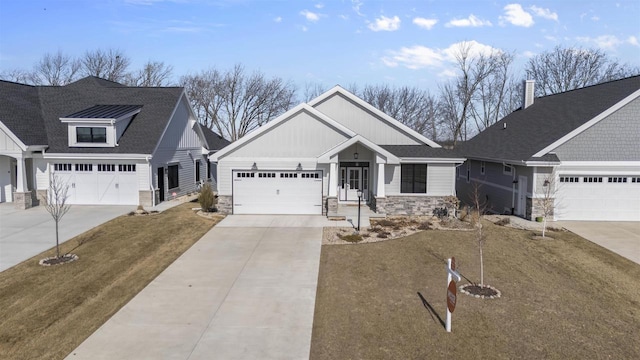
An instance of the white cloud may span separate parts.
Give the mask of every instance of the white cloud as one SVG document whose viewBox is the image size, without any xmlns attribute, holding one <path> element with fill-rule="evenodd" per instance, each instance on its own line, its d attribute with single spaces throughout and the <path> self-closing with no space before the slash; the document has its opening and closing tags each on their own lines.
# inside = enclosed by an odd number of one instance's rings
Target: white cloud
<svg viewBox="0 0 640 360">
<path fill-rule="evenodd" d="M 393 67 L 403 66 L 410 69 L 433 68 L 443 68 L 443 74 L 446 74 L 448 66 L 456 62 L 456 54 L 459 50 L 461 46 L 470 46 L 469 57 L 474 58 L 480 55 L 487 55 L 492 53 L 501 52 L 501 50 L 473 41 L 467 41 L 452 44 L 445 49 L 431 48 L 419 45 L 408 47 L 403 47 L 399 50 L 391 51 L 388 52 L 389 56 L 383 57 L 382 61 L 386 66 Z"/>
<path fill-rule="evenodd" d="M 599 17 L 594 15 L 594 16 L 591 17 L 591 20 L 594 21 L 599 21 L 600 19 Z"/>
<path fill-rule="evenodd" d="M 301 30 L 304 32 L 307 32 L 308 30 L 309 29 L 305 26 L 301 26 Z"/>
<path fill-rule="evenodd" d="M 529 27 L 533 25 L 534 23 L 532 16 L 522 8 L 521 4 L 509 4 L 504 7 L 505 16 L 500 16 L 501 21 L 505 21 L 515 26 Z"/>
<path fill-rule="evenodd" d="M 316 22 L 320 19 L 320 15 L 316 13 L 314 13 L 305 9 L 306 10 L 301 11 L 300 14 L 300 15 L 304 16 L 307 20 L 312 22 Z"/>
<path fill-rule="evenodd" d="M 360 16 L 365 16 L 360 10 L 363 4 L 363 2 L 359 0 L 352 0 L 352 7 L 355 13 Z"/>
<path fill-rule="evenodd" d="M 458 19 L 453 19 L 444 25 L 447 27 L 473 27 L 492 26 L 491 22 L 487 20 L 483 20 L 479 18 L 472 14 L 468 18 Z"/>
<path fill-rule="evenodd" d="M 314 5 L 315 8 L 320 9 L 324 8 L 324 4 L 322 3 L 316 3 L 318 4 Z"/>
<path fill-rule="evenodd" d="M 344 20 L 348 20 L 349 19 L 348 15 L 344 15 L 343 14 L 339 15 L 340 18 Z"/>
<path fill-rule="evenodd" d="M 603 35 L 594 38 L 588 37 L 577 37 L 577 40 L 589 44 L 593 44 L 598 47 L 607 50 L 611 50 L 624 43 L 614 35 Z"/>
<path fill-rule="evenodd" d="M 274 22 L 278 23 L 282 22 L 282 17 L 279 16 L 273 19 L 274 21 Z"/>
<path fill-rule="evenodd" d="M 436 19 L 430 19 L 418 17 L 417 17 L 413 19 L 413 23 L 418 26 L 425 29 L 429 30 L 439 21 Z"/>
<path fill-rule="evenodd" d="M 535 52 L 529 51 L 524 51 L 522 54 L 523 57 L 527 58 L 531 58 L 537 55 Z"/>
<path fill-rule="evenodd" d="M 382 16 L 376 19 L 374 23 L 370 23 L 368 26 L 369 29 L 373 31 L 395 31 L 399 29 L 401 21 L 399 17 L 395 16 L 392 18 Z"/>
<path fill-rule="evenodd" d="M 541 8 L 536 6 L 532 6 L 529 8 L 536 16 L 541 17 L 546 19 L 558 21 L 558 17 L 557 13 L 553 12 L 549 9 L 545 8 Z"/>
<path fill-rule="evenodd" d="M 640 44 L 638 40 L 635 36 L 630 36 L 627 40 L 626 42 L 634 46 L 640 46 Z"/>
</svg>

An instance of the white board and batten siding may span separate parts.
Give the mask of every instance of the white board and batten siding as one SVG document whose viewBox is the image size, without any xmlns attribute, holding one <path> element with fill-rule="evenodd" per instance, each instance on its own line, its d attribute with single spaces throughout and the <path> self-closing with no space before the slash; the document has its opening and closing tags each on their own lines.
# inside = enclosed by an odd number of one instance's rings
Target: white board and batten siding
<svg viewBox="0 0 640 360">
<path fill-rule="evenodd" d="M 338 122 L 369 140 L 377 144 L 414 145 L 419 145 L 423 143 L 413 138 L 406 133 L 384 121 L 379 118 L 372 113 L 357 105 L 340 95 L 338 93 L 313 107 Z"/>
<path fill-rule="evenodd" d="M 0 130 L 0 154 L 21 154 L 22 150 L 19 145 L 15 143 L 11 137 L 2 130 Z"/>
<path fill-rule="evenodd" d="M 197 185 L 195 179 L 195 161 L 202 158 L 202 143 L 198 136 L 192 127 L 196 120 L 192 118 L 185 97 L 182 97 L 153 156 L 151 161 L 152 167 L 153 185 L 154 189 L 158 187 L 157 170 L 158 167 L 166 167 L 170 165 L 178 164 L 178 183 L 179 187 L 175 189 L 165 189 L 168 191 L 167 196 L 171 196 L 172 191 L 176 193 L 177 197 L 197 190 Z M 169 185 L 166 178 L 169 174 L 165 171 L 165 187 Z M 205 172 L 201 170 L 201 178 L 206 178 Z"/>
<path fill-rule="evenodd" d="M 455 164 L 440 163 L 434 164 L 427 164 L 427 193 L 423 195 L 432 196 L 444 196 L 455 195 Z M 401 193 L 401 165 L 385 165 L 385 191 L 387 195 L 401 195 L 418 196 L 421 194 L 405 194 Z"/>
</svg>

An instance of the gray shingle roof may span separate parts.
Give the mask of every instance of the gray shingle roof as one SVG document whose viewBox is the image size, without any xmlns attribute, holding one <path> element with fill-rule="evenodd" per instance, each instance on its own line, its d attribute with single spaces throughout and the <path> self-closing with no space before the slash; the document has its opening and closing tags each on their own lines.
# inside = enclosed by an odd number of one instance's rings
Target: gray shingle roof
<svg viewBox="0 0 640 360">
<path fill-rule="evenodd" d="M 413 157 L 424 158 L 461 158 L 464 157 L 457 152 L 459 151 L 443 148 L 433 148 L 427 145 L 382 145 L 380 146 L 394 155 L 403 158 Z"/>
<path fill-rule="evenodd" d="M 203 133 L 209 148 L 208 150 L 215 151 L 219 150 L 230 144 L 231 142 L 225 139 L 220 135 L 214 132 L 210 129 L 204 126 L 202 126 Z"/>
<path fill-rule="evenodd" d="M 48 145 L 47 153 L 95 153 L 152 154 L 183 92 L 183 87 L 130 87 L 93 77 L 88 77 L 65 86 L 39 86 L 35 87 L 5 82 L 0 82 L 0 120 L 27 145 Z M 115 148 L 68 148 L 67 124 L 61 122 L 60 119 L 92 108 L 97 105 L 129 105 L 143 106 L 140 112 L 134 117 Z"/>
<path fill-rule="evenodd" d="M 634 92 L 640 89 L 640 75 L 619 80 L 608 82 L 562 93 L 536 98 L 533 104 L 524 110 L 518 109 L 462 145 L 458 147 L 460 153 L 471 158 L 494 159 L 504 161 L 542 161 L 558 157 L 532 158 L 533 155 L 608 109 Z"/>
<path fill-rule="evenodd" d="M 123 116 L 131 113 L 142 108 L 142 105 L 97 105 L 63 117 L 61 118 L 88 119 L 117 119 Z"/>
</svg>

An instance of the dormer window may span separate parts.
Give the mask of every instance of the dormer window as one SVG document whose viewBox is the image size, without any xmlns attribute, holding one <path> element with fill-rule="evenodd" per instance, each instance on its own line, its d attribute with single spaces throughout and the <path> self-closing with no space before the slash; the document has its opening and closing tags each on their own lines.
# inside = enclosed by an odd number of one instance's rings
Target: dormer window
<svg viewBox="0 0 640 360">
<path fill-rule="evenodd" d="M 68 130 L 68 147 L 114 147 L 118 146 L 120 140 L 129 125 L 141 110 L 142 105 L 96 105 L 91 107 L 60 118 L 61 122 L 67 124 Z"/>
<path fill-rule="evenodd" d="M 76 127 L 76 137 L 77 143 L 107 143 L 107 134 L 106 127 Z"/>
</svg>

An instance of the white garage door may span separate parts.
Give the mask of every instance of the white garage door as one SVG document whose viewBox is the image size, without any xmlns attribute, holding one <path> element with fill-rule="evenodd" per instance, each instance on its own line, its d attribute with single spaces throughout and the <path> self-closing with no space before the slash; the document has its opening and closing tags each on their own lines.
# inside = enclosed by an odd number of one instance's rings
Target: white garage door
<svg viewBox="0 0 640 360">
<path fill-rule="evenodd" d="M 54 164 L 54 172 L 62 181 L 68 185 L 68 198 L 67 203 L 71 204 L 100 205 L 138 205 L 138 187 L 136 167 L 135 164 L 115 164 L 65 163 L 65 164 Z"/>
<path fill-rule="evenodd" d="M 234 170 L 232 174 L 233 178 L 233 214 L 322 214 L 322 171 L 257 171 L 251 172 Z"/>
<path fill-rule="evenodd" d="M 640 221 L 640 177 L 624 176 L 620 175 L 612 176 L 597 176 L 561 175 L 559 181 L 558 192 L 556 198 L 556 220 L 563 220 Z"/>
</svg>

